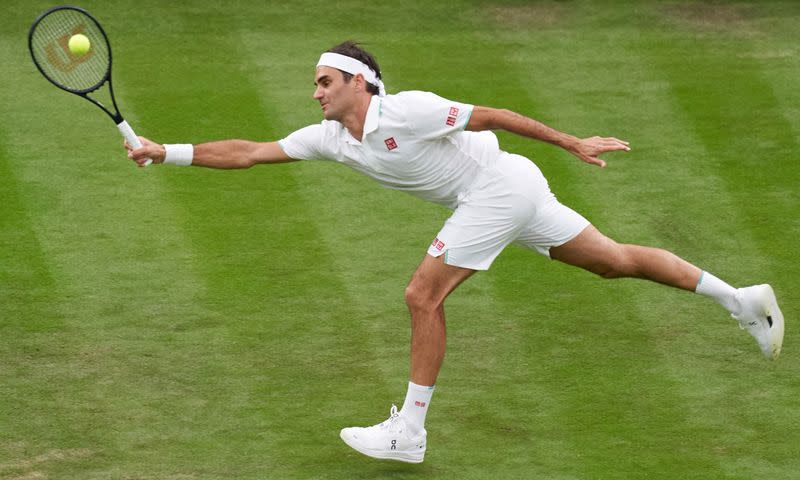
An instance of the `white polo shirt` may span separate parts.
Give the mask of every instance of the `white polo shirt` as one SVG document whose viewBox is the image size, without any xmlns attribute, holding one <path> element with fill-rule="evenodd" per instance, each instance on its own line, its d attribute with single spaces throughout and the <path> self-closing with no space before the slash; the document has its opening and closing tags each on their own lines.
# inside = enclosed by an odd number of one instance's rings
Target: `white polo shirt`
<svg viewBox="0 0 800 480">
<path fill-rule="evenodd" d="M 464 131 L 473 110 L 473 105 L 450 101 L 429 92 L 410 91 L 382 97 L 373 94 L 366 117 L 361 141 L 355 139 L 340 122 L 325 120 L 294 132 L 278 142 L 289 157 L 300 160 L 330 160 L 342 163 L 374 179 L 387 188 L 404 191 L 423 199 L 453 208 L 458 204 L 459 194 L 466 192 L 481 170 L 494 165 L 500 153 L 497 137 L 491 131 L 477 132 Z"/>
</svg>

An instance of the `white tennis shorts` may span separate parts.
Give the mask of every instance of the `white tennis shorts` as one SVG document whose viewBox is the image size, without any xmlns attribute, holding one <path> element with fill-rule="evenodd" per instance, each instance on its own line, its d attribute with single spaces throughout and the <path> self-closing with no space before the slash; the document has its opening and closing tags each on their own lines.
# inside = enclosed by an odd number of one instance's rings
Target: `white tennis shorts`
<svg viewBox="0 0 800 480">
<path fill-rule="evenodd" d="M 488 270 L 493 261 L 509 243 L 513 242 L 549 257 L 549 249 L 563 244 L 572 239 L 587 227 L 590 222 L 576 212 L 558 202 L 541 171 L 533 162 L 523 156 L 502 152 L 494 166 L 484 170 L 475 181 L 469 191 L 460 196 L 458 205 L 428 249 L 428 254 L 436 257 L 444 255 L 446 264 L 477 270 Z"/>
</svg>

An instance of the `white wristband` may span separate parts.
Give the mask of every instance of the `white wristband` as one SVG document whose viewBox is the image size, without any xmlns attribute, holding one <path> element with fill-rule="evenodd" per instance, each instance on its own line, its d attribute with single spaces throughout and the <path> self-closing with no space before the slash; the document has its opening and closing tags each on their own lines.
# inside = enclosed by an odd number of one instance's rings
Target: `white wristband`
<svg viewBox="0 0 800 480">
<path fill-rule="evenodd" d="M 165 153 L 164 164 L 170 164 L 182 166 L 188 166 L 192 164 L 193 154 L 193 144 L 164 144 L 166 155 Z"/>
</svg>

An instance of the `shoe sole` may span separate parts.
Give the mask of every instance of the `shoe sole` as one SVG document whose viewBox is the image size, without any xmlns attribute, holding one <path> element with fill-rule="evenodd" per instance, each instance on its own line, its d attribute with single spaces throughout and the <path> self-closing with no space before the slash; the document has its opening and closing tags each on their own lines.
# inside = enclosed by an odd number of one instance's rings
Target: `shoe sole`
<svg viewBox="0 0 800 480">
<path fill-rule="evenodd" d="M 781 352 L 784 333 L 784 318 L 778 306 L 776 297 L 771 286 L 765 283 L 761 292 L 761 302 L 764 309 L 763 314 L 772 319 L 772 324 L 769 330 L 769 336 L 771 352 L 763 352 L 767 358 L 777 359 Z"/>
<path fill-rule="evenodd" d="M 342 431 L 340 434 L 340 438 L 350 447 L 362 454 L 373 458 L 385 460 L 393 460 L 408 463 L 422 463 L 424 458 L 424 452 L 420 455 L 416 455 L 412 453 L 399 451 L 395 452 L 379 451 L 365 448 L 348 436 Z"/>
</svg>

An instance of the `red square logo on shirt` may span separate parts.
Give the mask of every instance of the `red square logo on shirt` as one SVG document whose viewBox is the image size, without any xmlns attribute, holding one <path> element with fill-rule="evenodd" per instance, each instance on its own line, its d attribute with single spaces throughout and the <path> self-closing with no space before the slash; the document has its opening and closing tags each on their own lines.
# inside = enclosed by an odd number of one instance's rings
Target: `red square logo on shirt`
<svg viewBox="0 0 800 480">
<path fill-rule="evenodd" d="M 384 140 L 388 150 L 390 151 L 397 148 L 398 146 L 396 142 L 393 137 L 391 137 Z"/>
<path fill-rule="evenodd" d="M 450 107 L 449 114 L 451 116 L 457 116 L 459 111 L 460 110 L 456 107 Z"/>
<path fill-rule="evenodd" d="M 448 118 L 447 116 L 446 124 L 449 126 L 454 126 L 456 121 L 456 117 L 454 116 L 449 116 Z"/>
<path fill-rule="evenodd" d="M 442 251 L 445 245 L 443 242 L 438 239 L 438 237 L 433 240 L 432 245 L 435 248 L 440 251 Z"/>
</svg>

